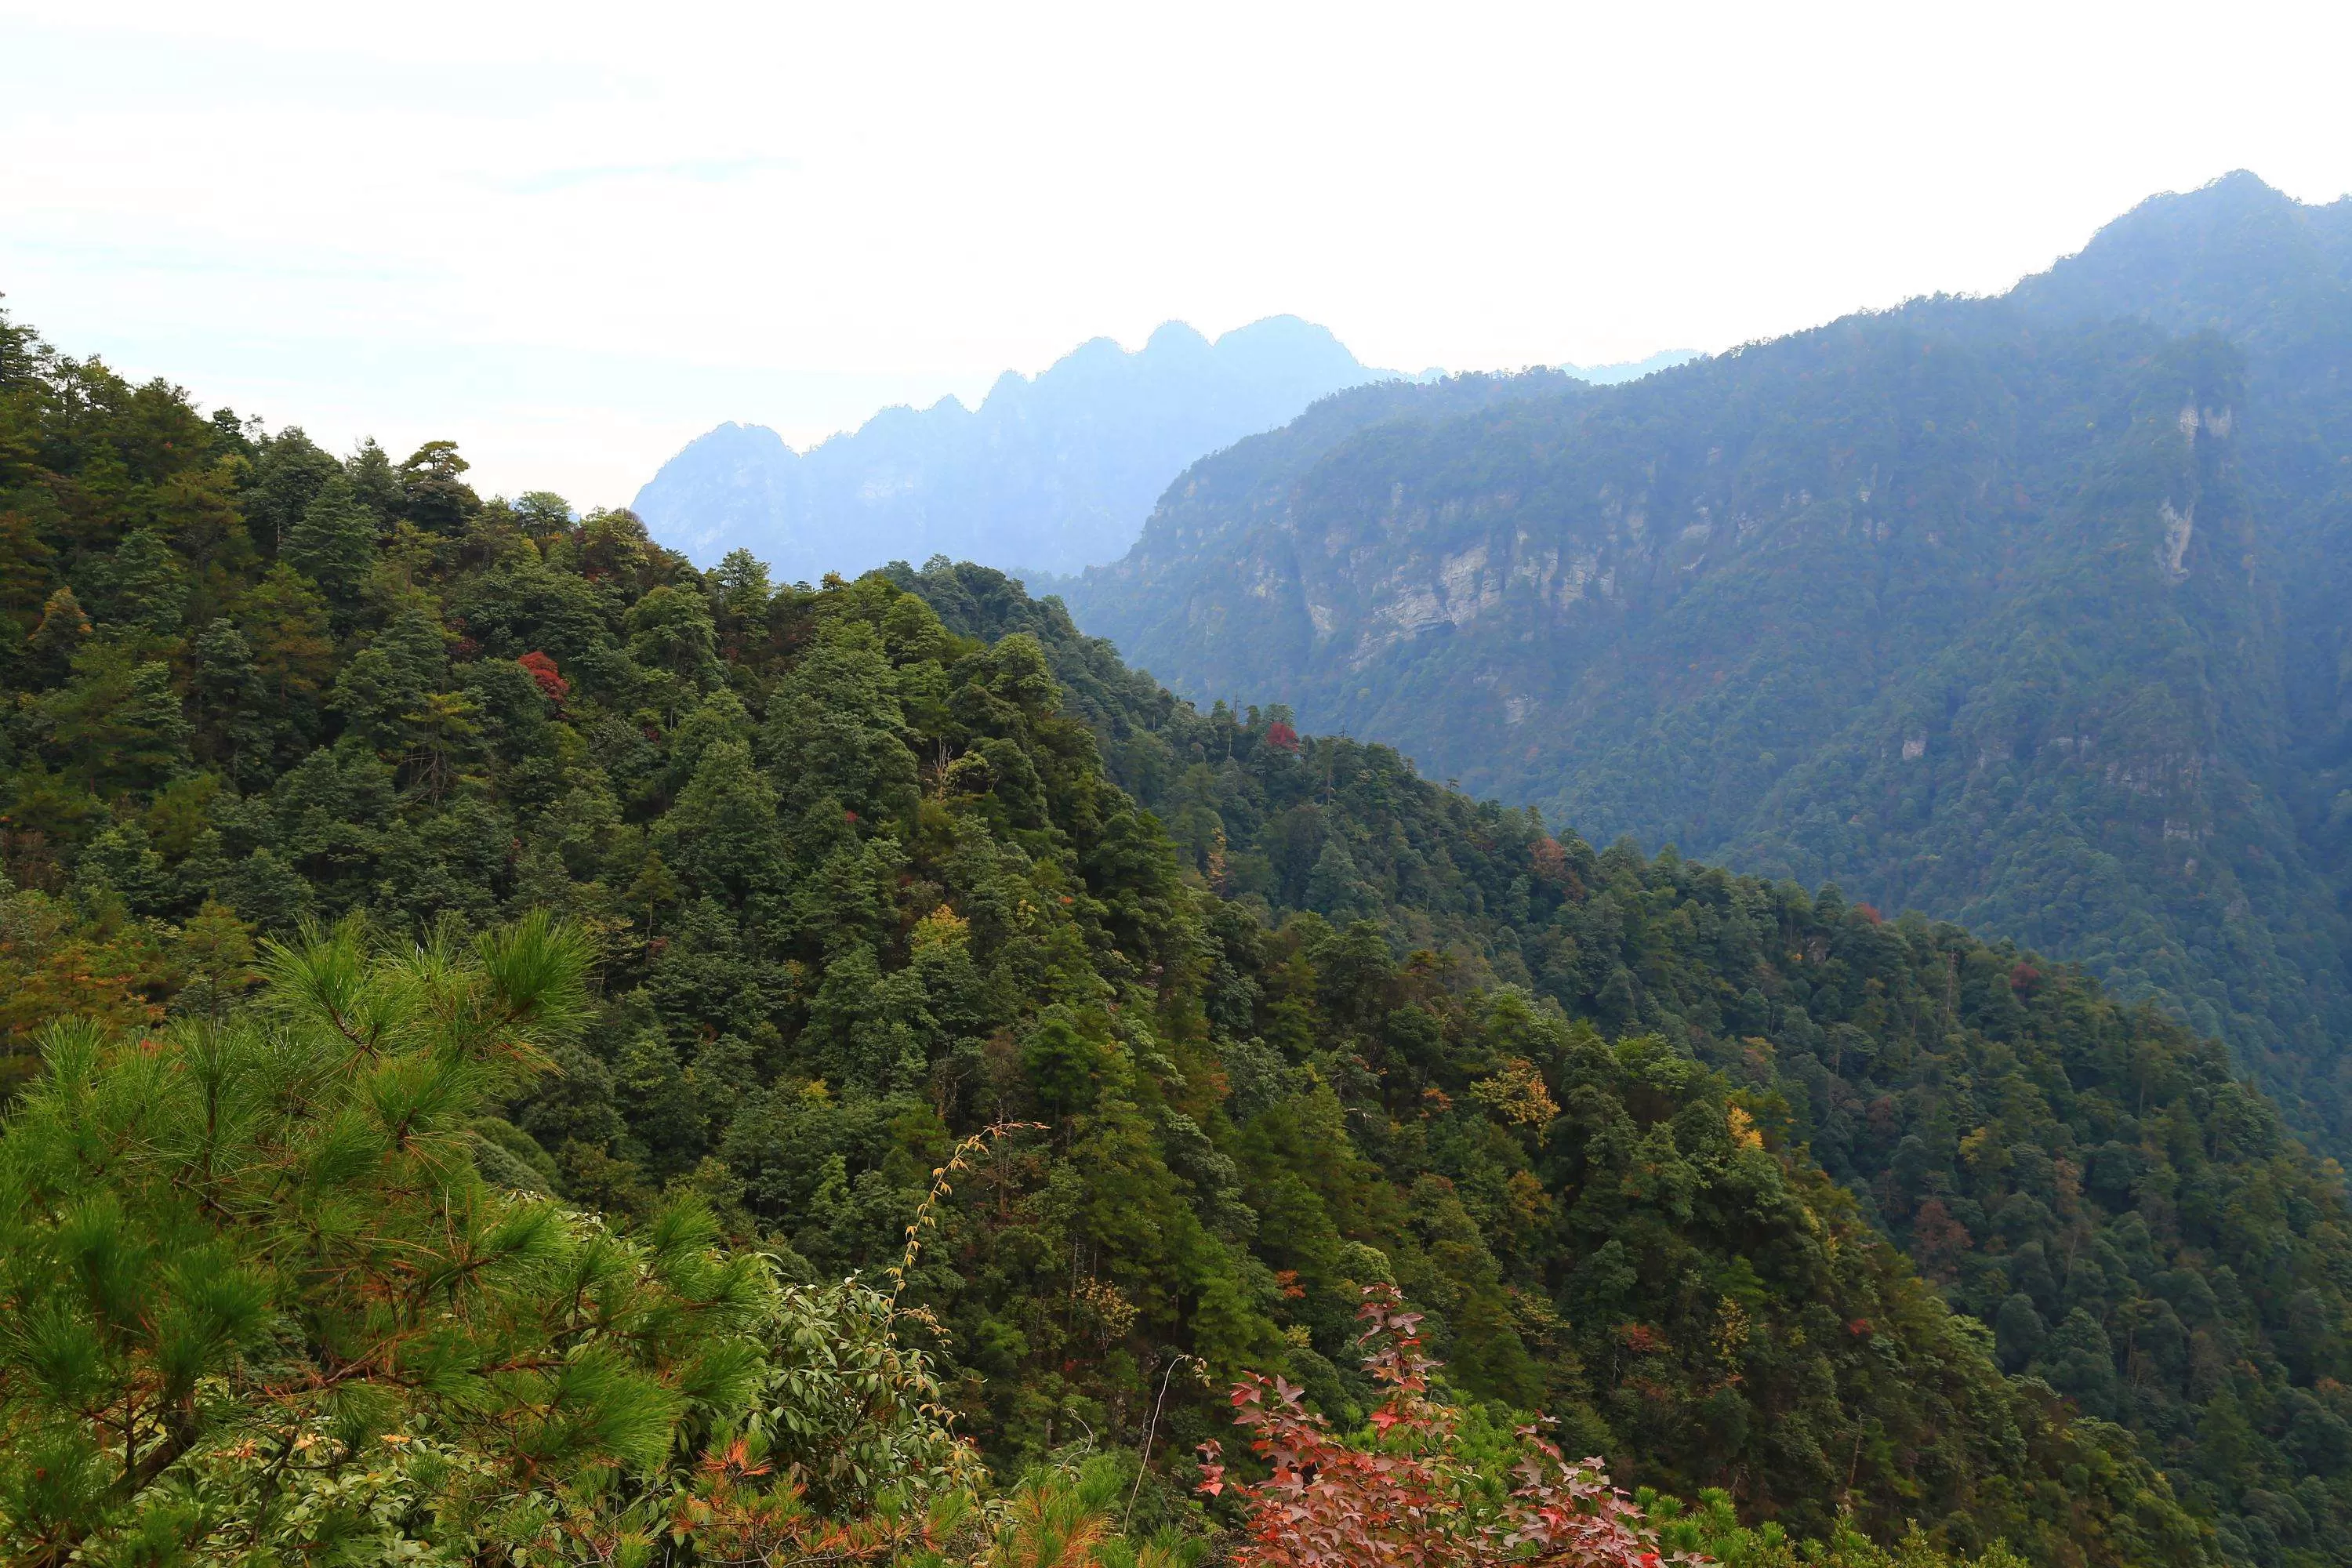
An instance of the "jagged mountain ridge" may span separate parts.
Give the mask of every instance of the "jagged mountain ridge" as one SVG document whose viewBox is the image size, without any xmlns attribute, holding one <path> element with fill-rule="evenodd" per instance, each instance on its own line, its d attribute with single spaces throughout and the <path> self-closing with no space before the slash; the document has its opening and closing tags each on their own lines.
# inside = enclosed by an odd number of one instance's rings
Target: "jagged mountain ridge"
<svg viewBox="0 0 2352 1568">
<path fill-rule="evenodd" d="M 1033 379 L 1007 371 L 975 409 L 950 396 L 927 408 L 895 407 L 801 454 L 763 426 L 722 425 L 667 462 L 634 503 L 654 534 L 708 565 L 731 548 L 751 548 L 783 576 L 813 581 L 830 570 L 851 575 L 894 557 L 982 551 L 993 559 L 1064 571 L 1113 557 L 1129 542 L 1152 497 L 1183 464 L 1248 432 L 1278 425 L 1326 393 L 1393 374 L 1365 368 L 1329 331 L 1293 317 L 1273 317 L 1210 341 L 1181 322 L 1167 322 L 1132 354 L 1107 337 L 1088 342 Z"/>
<path fill-rule="evenodd" d="M 788 579 L 815 581 L 828 571 L 851 575 L 889 561 L 943 553 L 1060 574 L 1115 559 L 1132 543 L 1152 502 L 1184 466 L 1244 437 L 1283 425 L 1318 400 L 1340 390 L 1403 377 L 1363 365 L 1328 330 L 1292 316 L 1275 316 L 1209 340 L 1181 321 L 1163 323 L 1137 352 L 1102 337 L 1084 344 L 1034 378 L 1006 371 L 975 409 L 950 396 L 927 408 L 894 407 L 802 453 L 763 426 L 726 423 L 687 446 L 642 489 L 633 505 L 656 536 L 708 567 L 733 548 L 748 548 Z M 1688 356 L 1667 353 L 1636 363 L 1576 372 L 1591 380 L 1637 374 Z"/>
<path fill-rule="evenodd" d="M 2341 595 L 2345 573 L 2348 203 L 2309 208 L 2242 174 L 2136 209 L 2073 258 L 1999 300 L 1920 300 L 1612 389 L 1552 388 L 1467 414 L 1422 388 L 1350 425 L 1300 423 L 1200 463 L 1170 489 L 1134 552 L 1066 591 L 1079 622 L 1186 695 L 1276 697 L 1297 705 L 1301 724 L 1391 741 L 1433 773 L 1525 803 L 1598 840 L 1635 839 L 1959 920 L 2061 954 L 2231 1040 L 2301 1121 L 2339 1144 L 2346 1127 L 2338 1044 L 2352 1028 L 2342 897 L 2352 878 Z"/>
</svg>

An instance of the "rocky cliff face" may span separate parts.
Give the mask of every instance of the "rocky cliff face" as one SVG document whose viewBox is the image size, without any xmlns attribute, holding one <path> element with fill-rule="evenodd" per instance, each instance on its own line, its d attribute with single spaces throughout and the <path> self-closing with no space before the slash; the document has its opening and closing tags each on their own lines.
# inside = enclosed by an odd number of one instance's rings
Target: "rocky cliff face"
<svg viewBox="0 0 2352 1568">
<path fill-rule="evenodd" d="M 2339 378 L 2349 205 L 2305 208 L 2242 176 L 2151 204 L 2005 300 L 1927 300 L 1609 389 L 1544 387 L 1465 409 L 1425 389 L 1345 426 L 1294 426 L 1198 466 L 1169 490 L 1134 552 L 1069 594 L 1079 621 L 1186 694 L 1290 701 L 1304 725 L 1393 742 L 1432 773 L 1523 803 L 1602 841 L 1619 835 L 1965 921 L 2074 959 L 2232 1041 L 2312 1118 L 2339 1116 L 2337 1044 L 2352 1028 L 2339 896 L 2352 884 L 2342 616 L 2352 451 Z"/>
</svg>

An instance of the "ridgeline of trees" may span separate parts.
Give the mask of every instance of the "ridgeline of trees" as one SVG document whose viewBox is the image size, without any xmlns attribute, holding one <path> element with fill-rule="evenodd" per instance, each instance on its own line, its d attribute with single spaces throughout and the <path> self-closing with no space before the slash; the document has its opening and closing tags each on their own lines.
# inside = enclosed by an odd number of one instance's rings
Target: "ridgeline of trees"
<svg viewBox="0 0 2352 1568">
<path fill-rule="evenodd" d="M 2352 1479 L 2341 1370 L 2347 1237 L 2338 1174 L 2305 1156 L 2210 1045 L 2062 970 L 1957 931 L 1572 837 L 1423 782 L 1393 752 L 1299 734 L 1285 715 L 1181 706 L 993 574 L 950 565 L 781 588 L 741 554 L 707 574 L 649 543 L 632 516 L 475 497 L 452 447 L 344 458 L 51 353 L 13 326 L 0 334 L 0 668 L 6 683 L 0 996 L 13 1108 L 1 1142 L 0 1506 L 13 1538 L 119 1562 L 411 1542 L 454 1561 L 598 1551 L 713 1563 L 763 1551 L 1105 1563 L 1184 1560 L 1223 1520 L 1243 1561 L 1282 1562 L 1237 1451 L 1240 1498 L 1196 1499 L 1196 1446 L 1233 1431 L 1220 1385 L 1252 1372 L 1285 1378 L 1345 1432 L 1382 1410 L 1382 1373 L 1359 1365 L 1359 1310 L 1395 1287 L 1460 1407 L 1422 1431 L 1498 1462 L 1366 1468 L 1385 1488 L 1503 1474 L 1517 1411 L 1657 1493 L 1667 1545 L 1776 1563 L 1807 1538 L 1841 1563 L 2011 1551 L 2038 1564 L 2335 1561 Z M 1484 1529 L 1530 1500 L 1463 1493 L 1427 1560 L 1484 1562 L 1534 1551 Z M 1360 1533 L 1377 1487 L 1326 1510 Z"/>
</svg>

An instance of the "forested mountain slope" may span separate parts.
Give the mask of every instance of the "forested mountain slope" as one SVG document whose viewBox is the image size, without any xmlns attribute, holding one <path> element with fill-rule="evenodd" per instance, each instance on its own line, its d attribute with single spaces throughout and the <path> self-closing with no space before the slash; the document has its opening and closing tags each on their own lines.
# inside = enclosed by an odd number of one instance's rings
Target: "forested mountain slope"
<svg viewBox="0 0 2352 1568">
<path fill-rule="evenodd" d="M 2340 1342 L 2345 1226 L 2340 1169 L 2298 1150 L 2261 1096 L 2234 1083 L 2225 1051 L 2140 1007 L 2125 1009 L 2083 976 L 1911 914 L 1893 922 L 1827 889 L 1819 897 L 1619 845 L 1598 856 L 1572 837 L 1549 839 L 1538 818 L 1432 786 L 1388 747 L 1298 736 L 1286 710 L 1198 712 L 1121 666 L 1107 642 L 1081 637 L 1057 605 L 1032 604 L 996 573 L 938 564 L 900 575 L 961 631 L 1039 637 L 1119 781 L 1160 816 L 1192 868 L 1242 905 L 1380 922 L 1391 950 L 1436 952 L 1481 983 L 1522 986 L 1613 1037 L 1648 1030 L 1722 1073 L 1770 1131 L 1801 1144 L 1992 1338 L 1998 1357 L 2135 1431 L 2198 1511 L 2220 1515 L 2231 1555 L 2264 1562 L 2317 1550 L 2352 1497 L 2305 1445 L 2352 1414 L 2332 1401 L 2339 1374 L 2294 1366 L 2297 1313 L 2314 1347 Z M 1364 1054 L 1388 1083 L 1412 1060 L 1411 1020 Z M 1620 1233 L 1612 1223 L 1571 1247 L 1588 1280 Z M 1621 1308 L 1554 1291 L 1572 1322 L 1610 1321 Z M 2215 1306 L 2227 1298 L 2254 1310 L 2226 1327 Z M 1622 1348 L 1584 1341 L 1586 1356 L 1615 1357 Z"/>
<path fill-rule="evenodd" d="M 2225 1037 L 2304 1127 L 2340 1150 L 2350 1138 L 2342 1043 L 2352 1030 L 2344 900 L 2352 875 L 2342 597 L 2352 437 L 2342 378 L 2351 343 L 2352 205 L 2306 208 L 2242 174 L 2118 219 L 2083 253 L 1997 300 L 1925 300 L 1677 369 L 1631 386 L 1535 396 L 1465 416 L 1435 402 L 1347 430 L 1295 426 L 1200 464 L 1171 488 L 1133 553 L 1069 591 L 1079 619 L 1184 693 L 1282 698 L 1306 726 L 1380 737 L 1472 790 L 1530 804 L 1601 843 L 1621 836 L 1810 884 L 1829 878 L 1886 909 L 1919 908 L 2081 962 L 2126 996 L 2154 998 L 2199 1030 Z"/>
<path fill-rule="evenodd" d="M 769 1475 L 866 1501 L 869 1554 L 906 1544 L 870 1474 L 834 1471 L 799 1402 L 878 1356 L 863 1299 L 777 1295 L 787 1280 L 885 1275 L 923 1237 L 901 1303 L 937 1322 L 938 1394 L 997 1466 L 1159 1445 L 1133 1521 L 1186 1526 L 1192 1445 L 1227 1429 L 1224 1402 L 1183 1368 L 1283 1373 L 1346 1423 L 1371 1402 L 1351 1345 L 1363 1286 L 1399 1285 L 1483 1421 L 1540 1412 L 1621 1476 L 1811 1535 L 1923 1528 L 1931 1552 L 2008 1542 L 2036 1563 L 2336 1563 L 2352 1535 L 2345 1292 L 2352 1255 L 2339 1173 L 2301 1152 L 2207 1042 L 2072 973 L 1946 927 L 1546 832 L 1538 817 L 1432 786 L 1385 749 L 1301 735 L 1281 712 L 1192 711 L 993 572 L 950 566 L 779 590 L 746 554 L 703 574 L 619 512 L 576 519 L 552 496 L 481 501 L 449 446 L 348 459 L 52 354 L 15 328 L 0 335 L 0 652 L 8 689 L 0 984 L 14 1101 L 0 1172 L 6 1333 L 0 1344 L 0 1511 L 63 1552 L 79 1531 L 223 1530 L 222 1496 L 287 1507 L 286 1529 L 538 1539 L 632 1510 L 688 1531 L 744 1528 Z M 277 953 L 257 1003 L 256 942 L 356 916 L 372 930 Z M 730 1442 L 756 1386 L 781 1466 Z M 882 1447 L 856 1462 L 933 1466 L 933 1449 Z M 304 1247 L 354 1252 L 352 1270 L 297 1268 Z"/>
</svg>

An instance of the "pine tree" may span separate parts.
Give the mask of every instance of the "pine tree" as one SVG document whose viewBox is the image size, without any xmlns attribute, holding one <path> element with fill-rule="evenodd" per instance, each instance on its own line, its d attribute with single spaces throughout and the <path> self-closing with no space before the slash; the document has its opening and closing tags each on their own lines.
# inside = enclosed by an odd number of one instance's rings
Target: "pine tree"
<svg viewBox="0 0 2352 1568">
<path fill-rule="evenodd" d="M 343 466 L 361 502 L 387 521 L 399 512 L 402 496 L 399 478 L 387 454 L 373 437 L 365 439 Z"/>
<path fill-rule="evenodd" d="M 425 442 L 397 470 L 403 516 L 419 528 L 435 534 L 454 535 L 461 531 L 466 521 L 480 510 L 480 500 L 460 477 L 471 467 L 452 441 L 443 439 Z"/>
<path fill-rule="evenodd" d="M 214 1024 L 259 977 L 253 966 L 256 954 L 251 931 L 230 909 L 209 898 L 182 929 L 177 959 L 188 979 L 174 1004 L 181 1011 L 200 1016 Z"/>
<path fill-rule="evenodd" d="M 271 726 L 267 712 L 268 697 L 247 639 L 231 620 L 222 616 L 212 621 L 197 639 L 194 697 L 196 712 L 194 752 L 199 760 L 220 766 L 247 785 L 263 783 L 271 775 Z"/>
<path fill-rule="evenodd" d="M 300 426 L 289 426 L 259 442 L 253 481 L 243 500 L 248 525 L 271 550 L 282 552 L 287 538 L 325 484 L 342 474 L 341 465 L 314 444 Z"/>
<path fill-rule="evenodd" d="M 30 512 L 13 505 L 0 507 L 0 614 L 26 635 L 37 622 L 50 579 L 50 565 L 57 552 L 42 537 L 37 521 Z"/>
<path fill-rule="evenodd" d="M 747 550 L 739 548 L 729 552 L 711 574 L 711 597 L 715 606 L 723 652 L 730 660 L 740 660 L 767 636 L 767 610 L 773 595 L 767 567 Z"/>
<path fill-rule="evenodd" d="M 754 765 L 749 746 L 740 739 L 720 739 L 709 746 L 665 822 L 657 840 L 663 859 L 696 891 L 737 901 L 779 882 L 786 858 L 777 812 L 777 787 Z"/>
<path fill-rule="evenodd" d="M 650 934 L 659 909 L 677 901 L 683 892 L 680 883 L 663 860 L 658 850 L 648 853 L 623 896 L 624 907 L 641 912 Z"/>
<path fill-rule="evenodd" d="M 119 896 L 132 914 L 153 914 L 167 887 L 163 857 L 155 851 L 144 828 L 135 820 L 114 823 L 84 847 L 77 868 L 77 886 L 96 894 Z"/>
<path fill-rule="evenodd" d="M 332 671 L 334 652 L 327 608 L 316 587 L 282 562 L 243 595 L 236 606 L 236 616 L 249 643 L 257 672 L 271 700 L 271 713 L 282 729 L 307 735 L 311 732 L 319 694 Z"/>
<path fill-rule="evenodd" d="M 185 616 L 189 595 L 188 574 L 168 544 L 152 531 L 142 528 L 126 535 L 107 563 L 106 578 L 109 586 L 102 622 L 110 632 L 127 632 L 141 636 L 151 645 L 177 637 Z"/>
<path fill-rule="evenodd" d="M 193 732 L 167 664 L 155 660 L 135 662 L 122 646 L 100 641 L 87 647 L 76 658 L 73 682 L 47 700 L 54 742 L 67 755 L 68 771 L 106 789 L 152 789 L 186 772 L 191 764 L 189 744 Z"/>
<path fill-rule="evenodd" d="M 632 607 L 626 619 L 631 657 L 647 669 L 667 672 L 697 693 L 724 678 L 717 659 L 718 634 L 706 599 L 663 584 L 653 589 Z"/>
<path fill-rule="evenodd" d="M 390 760 L 405 756 L 424 723 L 429 698 L 445 685 L 448 670 L 446 641 L 441 628 L 426 609 L 414 605 L 404 611 L 345 667 L 331 699 L 331 706 L 342 712 L 352 730 Z"/>
<path fill-rule="evenodd" d="M 918 777 L 902 710 L 897 700 L 895 674 L 872 627 L 855 625 L 826 626 L 772 699 L 768 723 L 761 736 L 761 752 L 783 784 L 783 809 L 794 815 L 826 798 L 869 819 L 911 813 Z"/>
<path fill-rule="evenodd" d="M 339 472 L 327 479 L 286 533 L 281 557 L 320 584 L 341 624 L 347 625 L 377 560 L 379 524 L 375 514 L 364 504 L 351 479 Z"/>
<path fill-rule="evenodd" d="M 758 1273 L 707 1252 L 708 1222 L 680 1212 L 625 1244 L 558 1208 L 498 1194 L 476 1173 L 467 1126 L 487 1098 L 536 1072 L 583 1014 L 584 945 L 541 918 L 471 944 L 373 958 L 351 928 L 272 953 L 269 1008 L 139 1037 L 68 1021 L 47 1033 L 47 1073 L 0 1132 L 0 1520 L 16 1562 L 53 1565 L 82 1552 L 295 1554 L 383 1535 L 391 1517 L 461 1531 L 504 1494 L 558 1489 L 584 1471 L 656 1477 L 695 1412 L 739 1405 L 758 1369 Z"/>
<path fill-rule="evenodd" d="M 208 889 L 240 917 L 263 931 L 290 934 L 316 906 L 317 894 L 299 871 L 265 847 L 230 866 Z"/>
<path fill-rule="evenodd" d="M 92 626 L 69 585 L 60 585 L 47 597 L 39 620 L 27 640 L 29 668 L 40 684 L 56 684 L 67 678 L 74 657 L 92 632 Z"/>
<path fill-rule="evenodd" d="M 254 459 L 254 481 L 245 493 L 245 521 L 274 552 L 283 552 L 285 542 L 327 480 L 341 477 L 342 468 L 298 426 L 289 426 L 279 433 L 262 438 Z"/>
</svg>

